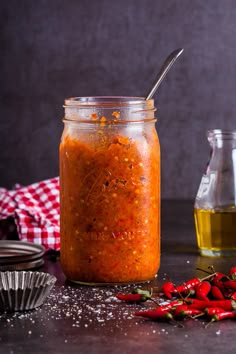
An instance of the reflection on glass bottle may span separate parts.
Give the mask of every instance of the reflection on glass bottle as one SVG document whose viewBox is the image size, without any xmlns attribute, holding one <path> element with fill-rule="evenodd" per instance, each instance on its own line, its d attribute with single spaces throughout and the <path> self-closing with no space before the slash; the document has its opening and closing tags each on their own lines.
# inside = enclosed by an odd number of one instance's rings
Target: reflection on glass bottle
<svg viewBox="0 0 236 354">
<path fill-rule="evenodd" d="M 217 130 L 208 131 L 208 138 L 211 148 L 211 156 L 204 175 L 203 175 L 195 201 L 194 210 L 195 225 L 198 245 L 201 255 L 210 256 L 225 256 L 236 255 L 236 131 Z"/>
</svg>

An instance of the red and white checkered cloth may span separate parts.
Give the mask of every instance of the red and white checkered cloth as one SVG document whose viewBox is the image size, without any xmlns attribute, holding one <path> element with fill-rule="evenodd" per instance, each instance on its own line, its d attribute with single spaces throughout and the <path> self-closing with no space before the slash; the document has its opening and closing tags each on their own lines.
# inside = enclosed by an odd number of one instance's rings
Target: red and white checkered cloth
<svg viewBox="0 0 236 354">
<path fill-rule="evenodd" d="M 17 185 L 13 190 L 9 191 L 4 188 L 0 188 L 0 220 L 5 219 L 11 216 L 14 218 L 20 240 L 43 245 L 48 250 L 50 249 L 58 251 L 60 248 L 60 236 L 59 213 L 59 178 L 57 177 L 51 179 L 32 184 L 24 187 Z"/>
</svg>

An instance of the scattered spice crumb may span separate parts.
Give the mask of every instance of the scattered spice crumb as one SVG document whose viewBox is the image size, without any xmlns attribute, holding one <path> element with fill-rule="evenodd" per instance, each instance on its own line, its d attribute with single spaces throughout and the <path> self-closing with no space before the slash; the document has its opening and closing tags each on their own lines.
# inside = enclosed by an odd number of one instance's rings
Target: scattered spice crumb
<svg viewBox="0 0 236 354">
<path fill-rule="evenodd" d="M 93 120 L 97 120 L 98 119 L 98 115 L 96 113 L 92 113 L 94 114 L 91 114 L 91 119 Z"/>
<path fill-rule="evenodd" d="M 120 112 L 116 111 L 115 110 L 112 114 L 112 116 L 113 116 L 117 119 L 121 118 L 120 117 Z"/>
</svg>

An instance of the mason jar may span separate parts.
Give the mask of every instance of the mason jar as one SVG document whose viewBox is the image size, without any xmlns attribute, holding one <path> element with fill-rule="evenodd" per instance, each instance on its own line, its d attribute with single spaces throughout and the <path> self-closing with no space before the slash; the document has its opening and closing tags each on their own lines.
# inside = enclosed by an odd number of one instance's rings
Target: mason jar
<svg viewBox="0 0 236 354">
<path fill-rule="evenodd" d="M 119 97 L 78 97 L 66 99 L 65 104 L 64 129 L 61 140 L 60 149 L 60 219 L 61 251 L 60 258 L 63 271 L 67 278 L 72 281 L 84 284 L 113 284 L 143 282 L 154 278 L 160 266 L 160 148 L 158 136 L 155 127 L 155 109 L 153 99 L 148 100 L 138 97 Z"/>
</svg>

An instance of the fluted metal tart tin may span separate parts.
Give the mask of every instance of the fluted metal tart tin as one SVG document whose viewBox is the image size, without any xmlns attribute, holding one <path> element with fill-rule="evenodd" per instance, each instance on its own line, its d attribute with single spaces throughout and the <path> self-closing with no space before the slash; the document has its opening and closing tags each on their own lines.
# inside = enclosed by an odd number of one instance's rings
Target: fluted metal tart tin
<svg viewBox="0 0 236 354">
<path fill-rule="evenodd" d="M 42 272 L 22 271 L 8 271 L 4 272 L 0 272 L 0 312 L 7 312 L 22 311 L 31 310 L 41 306 L 49 294 L 54 285 L 56 281 L 56 277 L 47 273 Z"/>
</svg>

